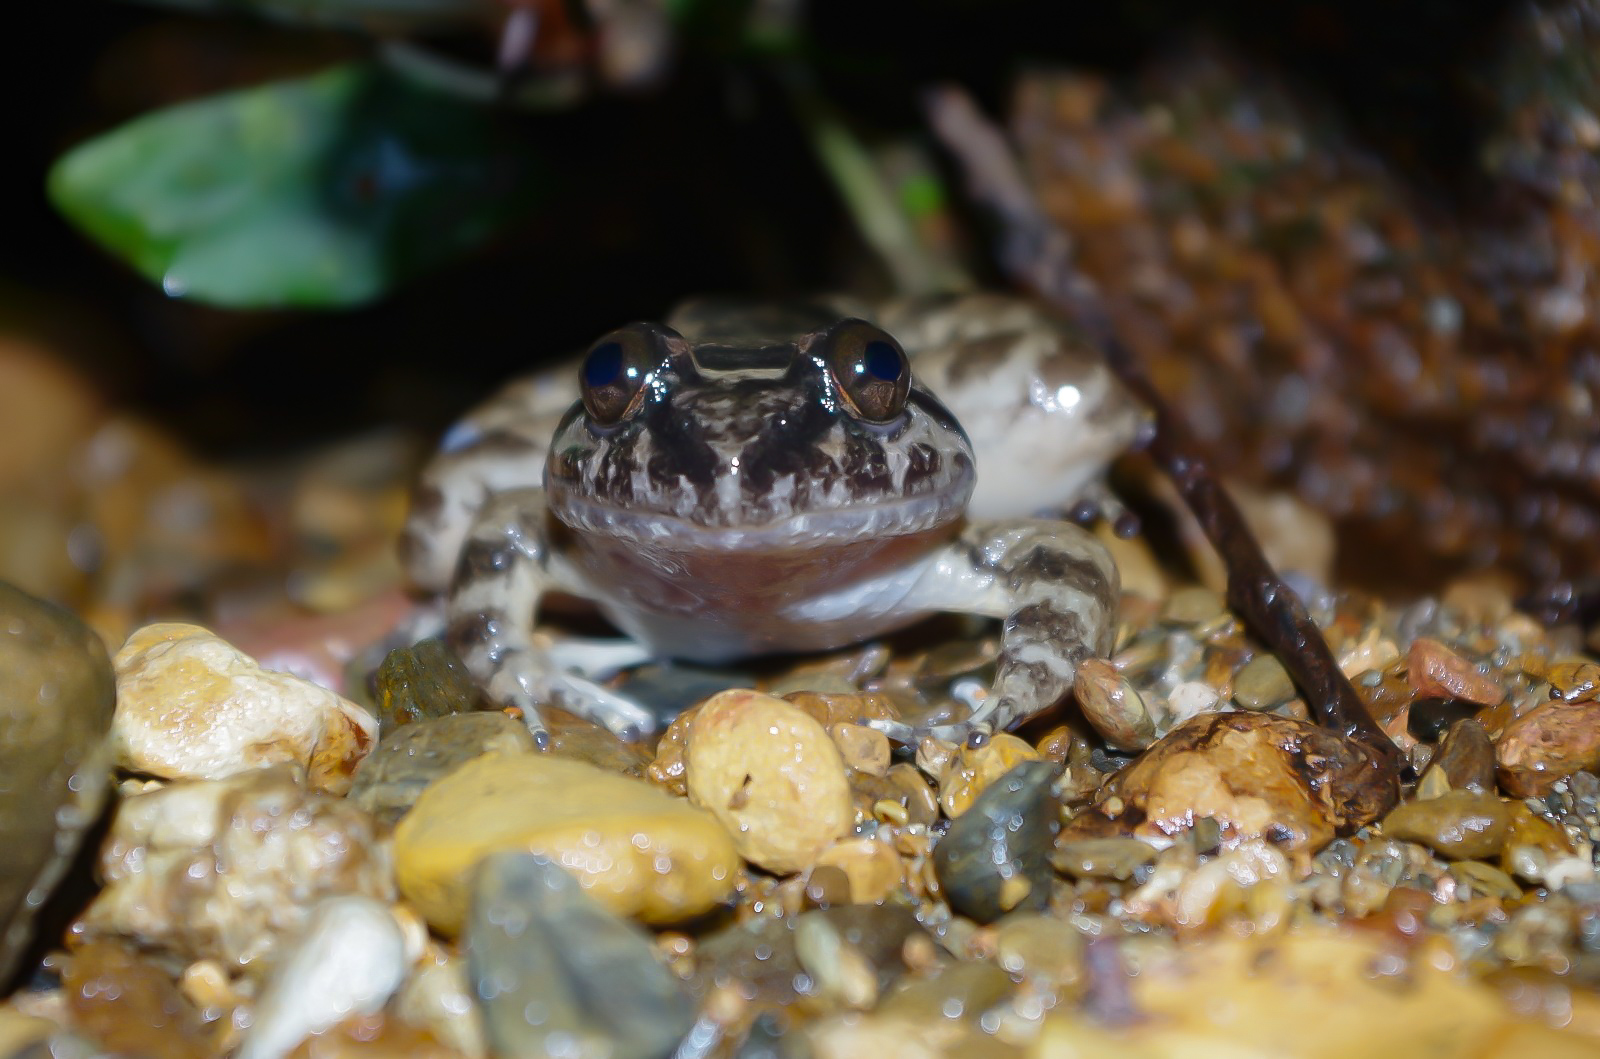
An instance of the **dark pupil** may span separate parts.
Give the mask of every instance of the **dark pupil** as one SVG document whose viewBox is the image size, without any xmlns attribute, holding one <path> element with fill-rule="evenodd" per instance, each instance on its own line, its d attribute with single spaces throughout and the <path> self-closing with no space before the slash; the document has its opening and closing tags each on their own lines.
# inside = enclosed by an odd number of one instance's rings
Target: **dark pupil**
<svg viewBox="0 0 1600 1059">
<path fill-rule="evenodd" d="M 863 363 L 867 373 L 871 376 L 882 381 L 892 382 L 897 380 L 901 372 L 901 359 L 894 347 L 887 342 L 880 340 L 875 340 L 866 345 L 863 355 Z"/>
<path fill-rule="evenodd" d="M 605 387 L 617 381 L 622 369 L 624 356 L 621 344 L 616 342 L 608 342 L 594 348 L 587 357 L 584 370 L 584 380 L 587 386 L 596 389 Z"/>
</svg>

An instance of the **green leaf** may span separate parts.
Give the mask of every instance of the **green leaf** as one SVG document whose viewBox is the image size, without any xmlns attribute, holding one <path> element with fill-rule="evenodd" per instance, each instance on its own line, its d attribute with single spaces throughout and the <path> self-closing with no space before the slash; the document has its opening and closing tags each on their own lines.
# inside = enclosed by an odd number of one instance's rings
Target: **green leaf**
<svg viewBox="0 0 1600 1059">
<path fill-rule="evenodd" d="M 171 295 L 232 308 L 350 306 L 377 298 L 397 283 L 479 245 L 535 205 L 543 194 L 541 173 L 519 139 L 505 134 L 493 113 L 427 92 L 371 66 L 358 65 L 178 105 L 142 117 L 67 152 L 48 175 L 51 199 L 66 217 Z"/>
</svg>

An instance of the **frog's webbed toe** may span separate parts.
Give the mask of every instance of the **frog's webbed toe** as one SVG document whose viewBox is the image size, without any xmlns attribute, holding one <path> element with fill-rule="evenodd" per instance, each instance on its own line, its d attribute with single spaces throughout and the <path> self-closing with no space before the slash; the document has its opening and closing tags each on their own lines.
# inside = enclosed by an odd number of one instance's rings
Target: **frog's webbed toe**
<svg viewBox="0 0 1600 1059">
<path fill-rule="evenodd" d="M 479 513 L 463 547 L 447 605 L 447 637 L 496 706 L 519 708 L 541 746 L 549 739 L 538 709 L 551 703 L 625 736 L 652 730 L 655 718 L 647 709 L 563 667 L 554 653 L 534 638 L 534 618 L 541 598 L 551 591 L 568 587 L 549 546 L 549 520 L 544 490 L 529 488 L 497 494 Z"/>
</svg>

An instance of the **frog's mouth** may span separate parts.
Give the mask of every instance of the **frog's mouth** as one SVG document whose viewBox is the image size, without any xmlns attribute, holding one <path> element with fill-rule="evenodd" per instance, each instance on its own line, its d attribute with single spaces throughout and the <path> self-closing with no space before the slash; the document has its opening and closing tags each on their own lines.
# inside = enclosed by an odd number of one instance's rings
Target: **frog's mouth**
<svg viewBox="0 0 1600 1059">
<path fill-rule="evenodd" d="M 959 487 L 946 492 L 793 513 L 770 521 L 732 525 L 709 525 L 690 517 L 611 504 L 585 496 L 554 482 L 546 484 L 551 511 L 561 523 L 578 534 L 593 534 L 661 547 L 708 552 L 785 552 L 837 546 L 855 541 L 873 541 L 926 533 L 960 522 L 973 484 L 969 477 Z"/>
</svg>

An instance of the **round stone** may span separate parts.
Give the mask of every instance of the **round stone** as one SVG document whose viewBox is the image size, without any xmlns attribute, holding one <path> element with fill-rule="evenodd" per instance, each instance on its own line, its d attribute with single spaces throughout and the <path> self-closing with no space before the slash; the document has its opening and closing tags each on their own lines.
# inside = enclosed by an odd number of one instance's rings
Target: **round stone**
<svg viewBox="0 0 1600 1059">
<path fill-rule="evenodd" d="M 427 788 L 395 830 L 396 877 L 401 890 L 435 929 L 451 936 L 459 932 L 467 916 L 472 869 L 483 857 L 500 852 L 542 853 L 574 875 L 587 892 L 617 913 L 652 923 L 672 923 L 707 912 L 732 893 L 740 865 L 731 838 L 713 816 L 638 779 L 609 772 L 587 763 L 547 755 L 491 753 L 469 762 Z"/>
</svg>

